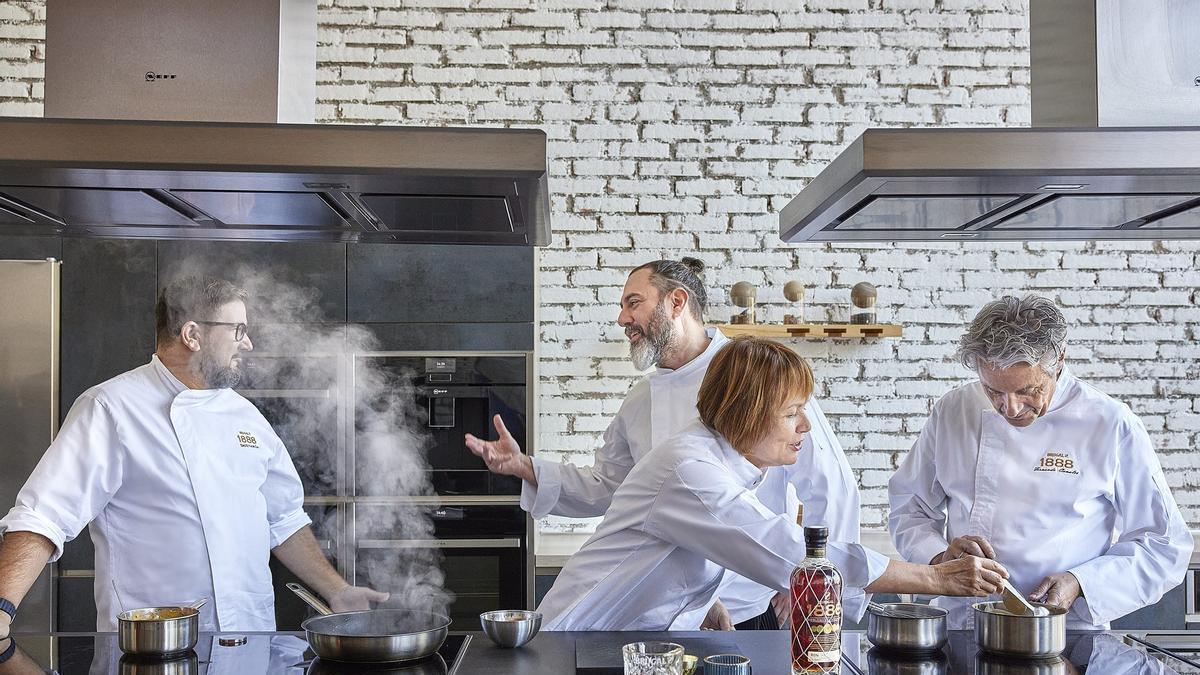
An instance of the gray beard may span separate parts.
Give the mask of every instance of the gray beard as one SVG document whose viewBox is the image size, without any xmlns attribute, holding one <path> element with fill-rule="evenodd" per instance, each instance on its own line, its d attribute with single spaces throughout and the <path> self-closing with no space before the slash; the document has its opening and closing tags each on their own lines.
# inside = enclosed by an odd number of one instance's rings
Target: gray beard
<svg viewBox="0 0 1200 675">
<path fill-rule="evenodd" d="M 642 339 L 635 343 L 630 343 L 630 358 L 637 369 L 644 371 L 656 365 L 675 340 L 675 331 L 666 314 L 665 306 L 661 303 L 655 310 L 643 334 Z"/>
<path fill-rule="evenodd" d="M 207 387 L 216 389 L 233 388 L 241 381 L 241 371 L 231 366 L 218 364 L 211 356 L 201 353 L 198 359 L 199 372 Z"/>
</svg>

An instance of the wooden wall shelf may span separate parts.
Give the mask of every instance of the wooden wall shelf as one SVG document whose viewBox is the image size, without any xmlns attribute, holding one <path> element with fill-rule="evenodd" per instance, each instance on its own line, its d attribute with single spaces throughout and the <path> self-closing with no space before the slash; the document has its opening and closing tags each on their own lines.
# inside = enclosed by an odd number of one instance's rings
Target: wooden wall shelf
<svg viewBox="0 0 1200 675">
<path fill-rule="evenodd" d="M 778 338 L 808 338 L 812 339 L 901 337 L 903 326 L 895 324 L 859 324 L 837 323 L 804 323 L 802 324 L 720 324 L 716 326 L 724 334 L 729 337 L 744 335 Z"/>
</svg>

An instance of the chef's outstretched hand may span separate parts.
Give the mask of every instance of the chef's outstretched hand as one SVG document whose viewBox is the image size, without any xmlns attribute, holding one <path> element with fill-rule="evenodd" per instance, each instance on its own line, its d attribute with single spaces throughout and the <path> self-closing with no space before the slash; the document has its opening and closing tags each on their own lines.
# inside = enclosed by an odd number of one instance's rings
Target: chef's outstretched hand
<svg viewBox="0 0 1200 675">
<path fill-rule="evenodd" d="M 371 609 L 371 603 L 385 602 L 390 597 L 389 593 L 381 592 L 365 587 L 352 586 L 348 585 L 328 598 L 330 608 L 334 612 L 363 611 Z"/>
<path fill-rule="evenodd" d="M 1046 604 L 1064 609 L 1069 609 L 1076 599 L 1082 595 L 1082 588 L 1077 578 L 1069 571 L 1048 576 L 1029 594 L 1028 598 L 1033 601 L 1042 602 Z"/>
<path fill-rule="evenodd" d="M 993 560 L 971 555 L 967 555 L 934 565 L 934 570 L 940 580 L 940 594 L 951 596 L 983 597 L 1000 592 L 1003 580 L 1009 576 L 1007 570 L 999 563 Z"/>
<path fill-rule="evenodd" d="M 536 486 L 537 482 L 532 460 L 522 452 L 520 446 L 508 431 L 499 415 L 495 415 L 493 419 L 499 438 L 494 441 L 483 440 L 471 434 L 465 434 L 465 443 L 472 452 L 483 459 L 488 469 L 497 474 L 515 476 Z"/>
<path fill-rule="evenodd" d="M 720 600 L 717 600 L 709 609 L 700 627 L 703 630 L 734 630 L 734 628 L 731 617 L 727 609 Z"/>
<path fill-rule="evenodd" d="M 966 535 L 958 537 L 951 541 L 946 551 L 941 554 L 937 562 L 943 562 L 959 558 L 965 555 L 970 555 L 994 560 L 996 556 L 993 546 L 983 537 L 974 535 Z"/>
</svg>

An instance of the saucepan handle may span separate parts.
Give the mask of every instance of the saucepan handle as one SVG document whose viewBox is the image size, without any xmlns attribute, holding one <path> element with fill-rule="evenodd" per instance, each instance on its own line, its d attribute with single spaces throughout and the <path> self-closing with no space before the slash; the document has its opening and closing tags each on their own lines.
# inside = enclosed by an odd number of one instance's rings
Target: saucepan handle
<svg viewBox="0 0 1200 675">
<path fill-rule="evenodd" d="M 320 614 L 327 615 L 334 613 L 327 604 L 314 594 L 299 584 L 295 583 L 287 583 L 286 587 L 303 600 L 307 604 Z"/>
</svg>

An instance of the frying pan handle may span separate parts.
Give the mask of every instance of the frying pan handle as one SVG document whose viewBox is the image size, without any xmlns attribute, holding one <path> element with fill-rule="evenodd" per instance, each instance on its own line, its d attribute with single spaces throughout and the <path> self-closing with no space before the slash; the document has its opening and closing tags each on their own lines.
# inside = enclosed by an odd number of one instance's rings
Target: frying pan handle
<svg viewBox="0 0 1200 675">
<path fill-rule="evenodd" d="M 296 583 L 287 583 L 285 586 L 321 615 L 328 615 L 333 613 L 330 607 L 318 597 L 307 589 Z"/>
</svg>

